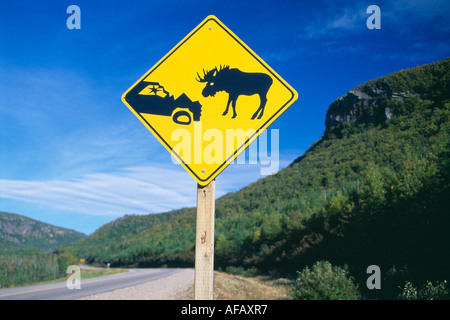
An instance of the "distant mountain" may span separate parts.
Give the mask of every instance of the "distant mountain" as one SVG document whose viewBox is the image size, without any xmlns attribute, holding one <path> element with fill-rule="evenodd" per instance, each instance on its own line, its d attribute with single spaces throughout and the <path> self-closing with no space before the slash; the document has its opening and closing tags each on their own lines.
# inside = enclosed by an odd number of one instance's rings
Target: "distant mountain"
<svg viewBox="0 0 450 320">
<path fill-rule="evenodd" d="M 375 263 L 383 271 L 384 287 L 391 287 L 392 295 L 400 284 L 399 279 L 417 281 L 450 279 L 450 197 L 450 58 L 438 62 L 401 71 L 370 81 L 355 88 L 332 103 L 325 118 L 326 129 L 323 136 L 289 166 L 275 174 L 261 179 L 237 192 L 227 194 L 216 200 L 215 243 L 215 267 L 235 267 L 277 275 L 295 275 L 296 271 L 319 260 L 327 260 L 335 264 L 346 265 L 364 289 L 367 277 L 366 268 Z M 165 213 L 140 216 L 126 216 L 104 226 L 72 247 L 74 253 L 90 262 L 109 263 L 116 266 L 157 266 L 164 265 L 193 266 L 195 238 L 195 208 L 186 208 Z"/>
<path fill-rule="evenodd" d="M 16 214 L 0 212 L 0 251 L 22 249 L 29 249 L 33 248 L 43 250 L 50 250 L 60 246 L 64 246 L 75 242 L 85 237 L 85 234 L 68 229 L 51 225 Z"/>
</svg>

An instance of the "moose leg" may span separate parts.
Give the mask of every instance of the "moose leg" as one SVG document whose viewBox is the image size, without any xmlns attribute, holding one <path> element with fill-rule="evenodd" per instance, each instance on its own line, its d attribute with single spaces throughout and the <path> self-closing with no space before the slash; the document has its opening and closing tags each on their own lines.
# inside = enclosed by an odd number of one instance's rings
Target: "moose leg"
<svg viewBox="0 0 450 320">
<path fill-rule="evenodd" d="M 237 116 L 236 109 L 236 105 L 237 97 L 233 99 L 232 102 L 233 114 L 232 118 L 235 118 Z"/>
<path fill-rule="evenodd" d="M 267 100 L 266 96 L 264 96 L 260 95 L 261 102 L 259 107 L 256 111 L 251 118 L 252 120 L 256 118 L 256 117 L 260 120 L 263 115 L 264 111 Z"/>
<path fill-rule="evenodd" d="M 222 115 L 224 116 L 227 115 L 231 101 L 232 101 L 231 97 L 229 95 L 229 97 L 226 108 Z"/>
<path fill-rule="evenodd" d="M 265 107 L 267 100 L 266 96 L 262 96 L 264 97 L 261 97 L 261 104 L 260 109 L 261 109 L 260 113 L 258 117 L 258 119 L 261 119 L 263 115 L 265 108 Z"/>
</svg>

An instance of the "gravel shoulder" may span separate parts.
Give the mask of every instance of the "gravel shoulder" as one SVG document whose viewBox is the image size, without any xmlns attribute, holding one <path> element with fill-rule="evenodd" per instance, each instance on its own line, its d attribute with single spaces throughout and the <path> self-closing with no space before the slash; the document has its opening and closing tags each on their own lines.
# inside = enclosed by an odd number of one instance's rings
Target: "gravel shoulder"
<svg viewBox="0 0 450 320">
<path fill-rule="evenodd" d="M 171 275 L 160 279 L 154 280 L 138 285 L 124 288 L 80 298 L 79 300 L 182 300 L 189 299 L 189 292 L 191 287 L 192 289 L 194 282 L 194 269 L 186 269 Z"/>
</svg>

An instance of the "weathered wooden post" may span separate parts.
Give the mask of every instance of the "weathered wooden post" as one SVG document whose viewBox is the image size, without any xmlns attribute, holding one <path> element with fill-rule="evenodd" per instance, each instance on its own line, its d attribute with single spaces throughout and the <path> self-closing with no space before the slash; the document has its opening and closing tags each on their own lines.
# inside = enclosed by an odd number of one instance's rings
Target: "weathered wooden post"
<svg viewBox="0 0 450 320">
<path fill-rule="evenodd" d="M 194 298 L 197 300 L 213 300 L 213 282 L 214 260 L 214 230 L 215 208 L 215 179 L 207 185 L 205 187 L 198 185 L 197 190 L 197 210 L 196 233 L 195 258 Z"/>
</svg>

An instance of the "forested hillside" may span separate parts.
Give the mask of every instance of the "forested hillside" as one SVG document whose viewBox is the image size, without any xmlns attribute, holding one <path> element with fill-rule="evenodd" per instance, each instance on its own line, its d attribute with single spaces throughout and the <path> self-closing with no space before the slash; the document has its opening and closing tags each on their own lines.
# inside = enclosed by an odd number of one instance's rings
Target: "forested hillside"
<svg viewBox="0 0 450 320">
<path fill-rule="evenodd" d="M 66 270 L 69 265 L 78 263 L 78 260 L 70 252 L 66 252 L 56 249 L 59 247 L 69 245 L 87 236 L 77 231 L 51 225 L 16 214 L 0 212 L 0 288 L 6 288 L 12 285 L 18 285 L 29 284 L 41 281 L 52 280 L 66 275 Z"/>
<path fill-rule="evenodd" d="M 406 280 L 418 285 L 430 281 L 450 280 L 449 166 L 450 58 L 439 62 L 401 71 L 360 85 L 332 103 L 326 116 L 326 129 L 323 136 L 286 169 L 256 182 L 235 193 L 227 194 L 216 201 L 215 258 L 216 268 L 238 268 L 278 276 L 295 276 L 296 271 L 319 260 L 326 260 L 335 265 L 346 265 L 363 290 L 367 279 L 366 268 L 374 264 L 380 267 L 385 285 L 382 298 L 391 298 Z M 114 266 L 194 266 L 195 207 L 155 215 L 127 216 L 104 226 L 92 235 L 82 240 L 72 249 L 79 258 L 84 258 L 89 262 L 110 263 Z"/>
<path fill-rule="evenodd" d="M 76 231 L 51 225 L 16 214 L 0 212 L 0 251 L 20 249 L 38 249 L 46 251 L 51 250 L 59 246 L 63 246 L 77 241 L 86 236 L 86 235 Z"/>
</svg>

